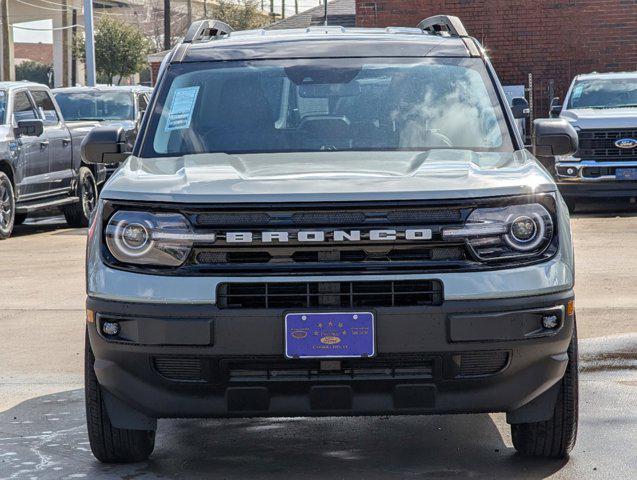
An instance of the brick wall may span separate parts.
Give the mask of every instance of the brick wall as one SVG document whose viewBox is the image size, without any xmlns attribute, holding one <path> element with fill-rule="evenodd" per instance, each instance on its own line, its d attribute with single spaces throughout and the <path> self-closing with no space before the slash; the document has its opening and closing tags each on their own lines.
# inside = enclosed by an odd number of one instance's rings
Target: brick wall
<svg viewBox="0 0 637 480">
<path fill-rule="evenodd" d="M 415 26 L 424 18 L 438 14 L 448 14 L 460 17 L 470 34 L 480 40 L 487 50 L 503 85 L 526 84 L 528 74 L 533 73 L 536 116 L 546 116 L 548 111 L 549 93 L 552 84 L 557 96 L 563 97 L 573 77 L 578 74 L 594 71 L 637 71 L 637 0 L 357 0 L 357 26 L 367 27 L 402 26 Z"/>
</svg>

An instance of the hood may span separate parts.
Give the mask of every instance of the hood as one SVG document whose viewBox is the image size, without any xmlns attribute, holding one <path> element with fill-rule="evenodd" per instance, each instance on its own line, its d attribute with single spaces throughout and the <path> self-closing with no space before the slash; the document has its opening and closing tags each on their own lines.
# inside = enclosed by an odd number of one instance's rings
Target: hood
<svg viewBox="0 0 637 480">
<path fill-rule="evenodd" d="M 513 153 L 478 153 L 466 150 L 434 150 L 426 152 L 335 152 L 232 155 L 217 153 L 146 159 L 131 156 L 108 181 L 101 193 L 101 198 L 139 201 L 213 203 L 301 202 L 446 199 L 523 194 L 550 191 L 557 189 L 550 176 L 526 150 Z"/>
<path fill-rule="evenodd" d="M 637 108 L 611 108 L 607 109 L 578 109 L 562 110 L 560 117 L 565 119 L 575 127 L 582 129 L 607 129 L 620 128 L 635 129 L 637 124 Z"/>
</svg>

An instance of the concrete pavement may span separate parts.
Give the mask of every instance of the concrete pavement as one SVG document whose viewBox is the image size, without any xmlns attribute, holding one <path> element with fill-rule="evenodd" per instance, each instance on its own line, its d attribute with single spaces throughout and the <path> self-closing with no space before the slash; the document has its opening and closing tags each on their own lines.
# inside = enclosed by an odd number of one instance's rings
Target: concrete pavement
<svg viewBox="0 0 637 480">
<path fill-rule="evenodd" d="M 281 478 L 459 478 L 599 478 L 628 479 L 637 477 L 637 344 L 637 213 L 604 214 L 582 214 L 573 219 L 576 259 L 578 325 L 584 369 L 581 376 L 581 425 L 578 444 L 568 463 L 527 460 L 513 454 L 508 428 L 502 415 L 324 419 L 201 420 L 160 421 L 156 451 L 149 462 L 131 466 L 102 466 L 89 453 L 83 416 L 82 359 L 84 327 L 84 230 L 68 229 L 58 218 L 16 228 L 16 236 L 0 243 L 0 327 L 4 333 L 0 337 L 0 479 L 117 478 Z"/>
</svg>

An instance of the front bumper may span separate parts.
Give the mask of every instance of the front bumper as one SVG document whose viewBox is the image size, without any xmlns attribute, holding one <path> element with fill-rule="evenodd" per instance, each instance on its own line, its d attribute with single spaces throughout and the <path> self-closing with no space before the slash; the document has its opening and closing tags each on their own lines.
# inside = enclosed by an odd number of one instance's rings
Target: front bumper
<svg viewBox="0 0 637 480">
<path fill-rule="evenodd" d="M 572 300 L 572 290 L 547 295 L 491 300 L 445 301 L 442 306 L 375 308 L 378 358 L 355 365 L 331 364 L 325 372 L 320 362 L 297 360 L 293 370 L 284 358 L 283 310 L 221 310 L 212 305 L 163 305 L 109 301 L 88 297 L 87 308 L 92 312 L 88 326 L 90 344 L 95 356 L 95 372 L 101 386 L 118 400 L 107 404 L 111 418 L 126 419 L 132 416 L 110 411 L 120 405 L 149 418 L 180 417 L 223 417 L 505 412 L 515 411 L 550 389 L 564 374 L 568 359 L 566 353 L 573 333 L 574 317 L 568 314 L 568 302 Z M 120 339 L 107 339 L 96 329 L 107 318 L 128 322 Z M 551 331 L 537 329 L 545 312 L 560 316 L 560 327 Z M 249 365 L 248 374 L 240 365 Z"/>
<path fill-rule="evenodd" d="M 583 160 L 575 162 L 556 162 L 555 168 L 558 187 L 563 196 L 571 198 L 597 198 L 620 197 L 637 197 L 637 181 L 618 180 L 615 173 L 617 168 L 637 168 L 637 161 L 607 161 Z"/>
</svg>

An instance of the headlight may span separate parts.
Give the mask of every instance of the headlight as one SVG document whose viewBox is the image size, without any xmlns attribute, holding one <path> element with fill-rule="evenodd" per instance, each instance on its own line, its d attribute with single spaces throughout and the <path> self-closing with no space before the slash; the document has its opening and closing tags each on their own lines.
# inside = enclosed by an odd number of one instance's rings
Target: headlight
<svg viewBox="0 0 637 480">
<path fill-rule="evenodd" d="M 194 235 L 190 223 L 183 215 L 176 213 L 159 213 L 155 214 L 141 211 L 131 211 L 119 210 L 109 220 L 105 230 L 105 240 L 109 251 L 120 262 L 146 265 L 169 266 L 175 267 L 183 264 L 187 258 L 196 239 L 203 237 Z"/>
<path fill-rule="evenodd" d="M 557 155 L 554 157 L 556 162 L 578 162 L 582 159 L 571 155 Z"/>
<path fill-rule="evenodd" d="M 552 217 L 543 205 L 537 203 L 531 204 L 492 208 L 478 208 L 470 214 L 464 226 L 460 228 L 449 228 L 442 230 L 443 239 L 448 240 L 464 239 L 476 257 L 481 261 L 500 260 L 540 255 L 550 244 L 554 235 L 554 229 Z"/>
</svg>

